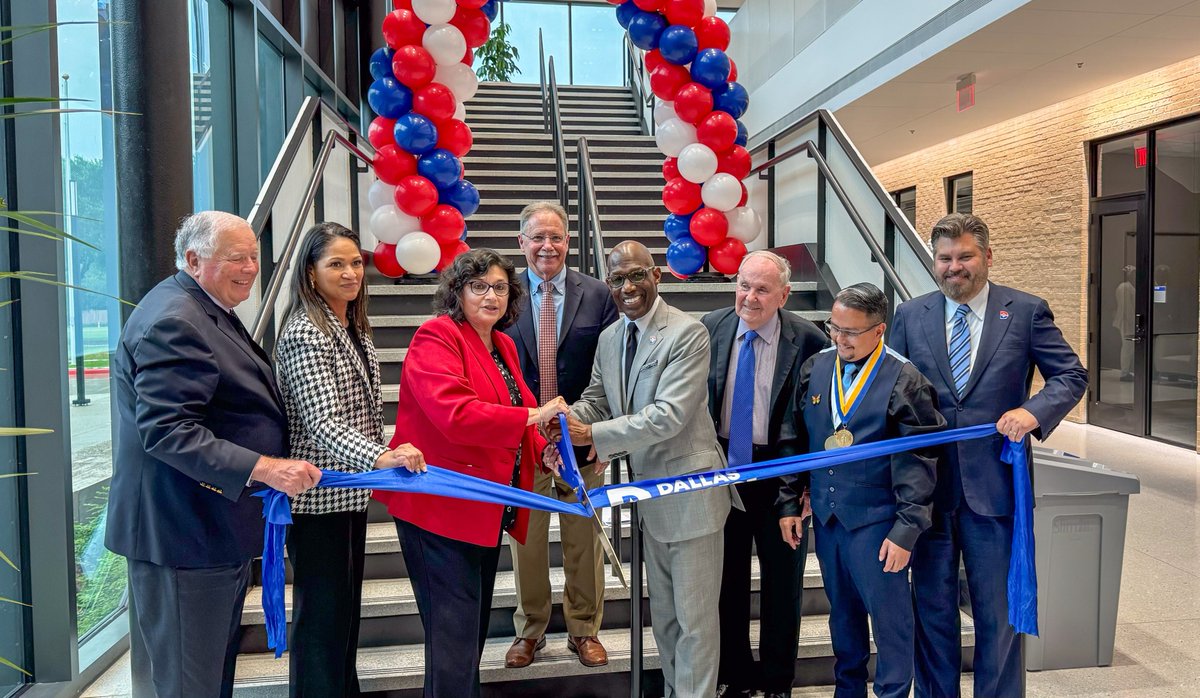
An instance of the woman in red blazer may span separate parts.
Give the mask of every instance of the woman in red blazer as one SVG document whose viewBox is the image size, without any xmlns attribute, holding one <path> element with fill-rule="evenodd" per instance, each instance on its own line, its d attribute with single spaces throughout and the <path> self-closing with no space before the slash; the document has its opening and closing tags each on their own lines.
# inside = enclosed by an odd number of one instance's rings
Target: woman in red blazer
<svg viewBox="0 0 1200 698">
<path fill-rule="evenodd" d="M 541 465 L 547 444 L 535 427 L 567 409 L 561 396 L 540 408 L 523 381 L 513 340 L 501 331 L 515 319 L 522 291 L 511 261 L 491 250 L 481 249 L 464 253 L 443 271 L 434 299 L 435 317 L 423 324 L 414 335 L 403 366 L 393 444 L 410 443 L 424 454 L 429 464 L 531 491 L 535 468 Z M 431 495 L 376 492 L 373 497 L 384 503 L 394 517 L 425 633 L 425 668 L 424 695 L 428 698 L 479 696 L 479 661 L 487 634 L 493 589 L 503 530 L 523 544 L 528 520 L 526 509 Z"/>
</svg>

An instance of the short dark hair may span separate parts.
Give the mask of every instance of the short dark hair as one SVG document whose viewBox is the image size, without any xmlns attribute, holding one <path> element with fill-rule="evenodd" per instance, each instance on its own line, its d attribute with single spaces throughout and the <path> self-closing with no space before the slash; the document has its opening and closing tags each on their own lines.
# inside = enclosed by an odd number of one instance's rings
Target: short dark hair
<svg viewBox="0 0 1200 698">
<path fill-rule="evenodd" d="M 285 324 L 293 315 L 302 313 L 327 336 L 333 336 L 333 330 L 328 321 L 326 303 L 315 288 L 310 275 L 331 244 L 338 239 L 344 238 L 352 241 L 362 254 L 360 239 L 355 232 L 336 222 L 323 222 L 312 226 L 305 234 L 295 257 L 291 281 L 291 304 L 285 314 Z M 347 305 L 347 319 L 360 336 L 372 334 L 367 312 L 367 281 L 365 266 L 357 297 Z"/>
<path fill-rule="evenodd" d="M 965 234 L 972 234 L 981 250 L 989 249 L 990 232 L 986 223 L 978 217 L 970 214 L 952 213 L 945 216 L 936 223 L 932 230 L 930 244 L 931 248 L 936 248 L 938 241 L 944 238 L 954 240 Z"/>
<path fill-rule="evenodd" d="M 525 291 L 523 285 L 519 282 L 516 270 L 513 264 L 507 257 L 487 248 L 479 248 L 461 254 L 441 272 L 438 286 L 434 294 L 433 305 L 435 315 L 448 315 L 458 323 L 466 321 L 461 298 L 468 282 L 485 275 L 491 267 L 497 266 L 504 270 L 508 278 L 509 288 L 506 311 L 495 326 L 495 330 L 503 330 L 512 325 L 517 318 Z"/>
<path fill-rule="evenodd" d="M 847 308 L 860 311 L 866 314 L 873 323 L 881 323 L 886 321 L 888 306 L 888 299 L 879 288 L 869 282 L 863 282 L 846 287 L 837 293 L 833 301 Z"/>
</svg>

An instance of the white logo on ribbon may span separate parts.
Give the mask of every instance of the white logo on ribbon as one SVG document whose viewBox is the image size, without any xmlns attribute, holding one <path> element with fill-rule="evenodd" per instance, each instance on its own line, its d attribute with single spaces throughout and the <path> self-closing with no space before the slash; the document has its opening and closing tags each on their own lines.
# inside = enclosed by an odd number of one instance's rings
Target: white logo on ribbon
<svg viewBox="0 0 1200 698">
<path fill-rule="evenodd" d="M 624 504 L 643 500 L 651 498 L 651 493 L 644 489 L 639 487 L 627 486 L 613 487 L 606 493 L 610 502 L 610 506 L 620 504 Z"/>
</svg>

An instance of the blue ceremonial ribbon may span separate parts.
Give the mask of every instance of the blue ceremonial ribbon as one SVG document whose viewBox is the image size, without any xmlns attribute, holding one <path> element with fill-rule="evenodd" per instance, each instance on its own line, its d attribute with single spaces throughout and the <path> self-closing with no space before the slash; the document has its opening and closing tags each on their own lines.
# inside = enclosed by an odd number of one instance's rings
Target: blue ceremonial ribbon
<svg viewBox="0 0 1200 698">
<path fill-rule="evenodd" d="M 1000 460 L 1012 465 L 1014 496 L 1014 519 L 1010 561 L 1007 579 L 1008 619 L 1015 632 L 1038 636 L 1037 582 L 1035 563 L 1035 545 L 1032 525 L 1033 495 L 1027 460 L 1028 451 L 1024 442 L 1017 443 L 1005 438 Z"/>
<path fill-rule="evenodd" d="M 566 415 L 560 413 L 557 417 L 561 428 L 561 434 L 556 444 L 556 448 L 562 460 L 562 464 L 559 470 L 559 475 L 567 485 L 571 487 L 584 510 L 584 515 L 590 517 L 594 516 L 594 509 L 587 495 L 586 487 L 580 470 L 575 459 L 574 448 L 569 436 L 568 424 Z"/>
</svg>

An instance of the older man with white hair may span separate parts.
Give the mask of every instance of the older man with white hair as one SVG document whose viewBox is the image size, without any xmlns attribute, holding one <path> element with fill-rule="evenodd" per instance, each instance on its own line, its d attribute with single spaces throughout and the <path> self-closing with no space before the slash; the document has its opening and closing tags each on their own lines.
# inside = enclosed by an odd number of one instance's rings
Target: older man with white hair
<svg viewBox="0 0 1200 698">
<path fill-rule="evenodd" d="M 251 497 L 251 486 L 260 482 L 293 496 L 313 486 L 321 472 L 308 462 L 283 459 L 288 449 L 287 419 L 268 355 L 253 341 L 232 309 L 248 298 L 259 269 L 257 240 L 245 220 L 227 213 L 207 211 L 185 218 L 175 236 L 177 274 L 162 281 L 143 298 L 126 322 L 114 358 L 114 390 L 118 416 L 106 538 L 107 548 L 128 558 L 131 602 L 137 613 L 130 640 L 135 652 L 149 659 L 155 694 L 161 698 L 181 696 L 231 696 L 240 619 L 253 557 L 261 550 L 263 533 L 261 500 Z"/>
</svg>

